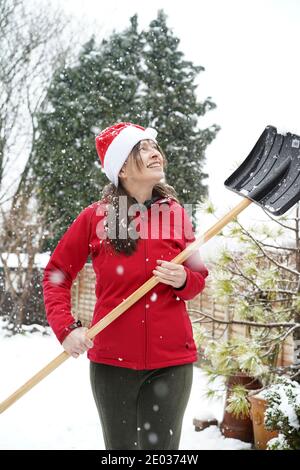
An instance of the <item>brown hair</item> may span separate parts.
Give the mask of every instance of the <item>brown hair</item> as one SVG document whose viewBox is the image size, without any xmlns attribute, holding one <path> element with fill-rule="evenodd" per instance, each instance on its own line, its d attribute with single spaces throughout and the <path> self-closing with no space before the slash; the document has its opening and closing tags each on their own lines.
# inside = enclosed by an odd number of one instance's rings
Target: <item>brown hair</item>
<svg viewBox="0 0 300 470">
<path fill-rule="evenodd" d="M 115 221 L 116 225 L 115 230 L 115 237 L 110 238 L 108 233 L 109 242 L 117 253 L 123 253 L 127 255 L 130 255 L 137 250 L 138 239 L 131 238 L 128 231 L 130 224 L 134 217 L 128 215 L 130 206 L 136 204 L 136 200 L 130 196 L 119 179 L 119 184 L 117 188 L 113 183 L 106 184 L 102 192 L 102 201 L 113 206 L 115 215 Z M 168 197 L 173 199 L 178 202 L 179 202 L 175 189 L 171 186 L 165 183 L 158 183 L 153 188 L 152 198 L 156 196 L 163 198 Z M 119 209 L 120 196 L 127 197 L 127 223 L 126 227 L 127 233 L 127 238 L 119 238 L 120 216 L 120 207 Z M 144 165 L 140 153 L 139 143 L 134 146 L 127 160 L 132 160 L 133 164 L 141 171 Z M 167 166 L 167 160 L 162 150 L 158 144 L 156 145 L 163 158 L 164 168 Z"/>
</svg>

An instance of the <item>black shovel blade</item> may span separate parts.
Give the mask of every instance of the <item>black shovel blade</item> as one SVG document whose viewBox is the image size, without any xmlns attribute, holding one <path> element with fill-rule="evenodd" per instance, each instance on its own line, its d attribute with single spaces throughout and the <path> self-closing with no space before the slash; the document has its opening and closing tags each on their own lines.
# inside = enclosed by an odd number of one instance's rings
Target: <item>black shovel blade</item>
<svg viewBox="0 0 300 470">
<path fill-rule="evenodd" d="M 241 195 L 250 199 L 257 204 L 273 215 L 282 215 L 296 203 L 300 198 L 300 136 L 290 133 L 284 135 L 277 133 L 277 129 L 272 126 L 267 126 L 250 153 L 244 161 L 224 183 L 227 188 Z"/>
</svg>

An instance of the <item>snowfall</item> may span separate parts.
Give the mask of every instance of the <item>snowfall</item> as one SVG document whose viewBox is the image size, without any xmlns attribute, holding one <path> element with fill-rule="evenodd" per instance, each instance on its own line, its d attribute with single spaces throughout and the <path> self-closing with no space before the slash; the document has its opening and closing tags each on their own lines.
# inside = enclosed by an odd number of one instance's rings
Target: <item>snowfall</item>
<svg viewBox="0 0 300 470">
<path fill-rule="evenodd" d="M 77 359 L 70 358 L 0 415 L 0 450 L 38 449 L 45 450 L 61 449 L 70 450 L 81 449 L 105 450 L 100 424 L 90 388 L 89 375 L 89 362 L 85 354 Z M 0 320 L 0 355 L 1 359 L 0 370 L 0 402 L 5 399 L 62 351 L 61 346 L 49 329 L 43 335 L 44 329 L 36 327 L 34 332 L 29 332 L 11 337 L 6 337 L 6 332 Z M 234 439 L 224 438 L 216 426 L 211 426 L 200 432 L 196 432 L 193 422 L 194 417 L 203 420 L 215 418 L 220 421 L 222 417 L 224 403 L 222 399 L 207 399 L 205 395 L 207 388 L 207 382 L 204 372 L 194 365 L 194 374 L 191 394 L 184 417 L 180 445 L 180 450 L 230 450 L 250 449 L 250 444 Z"/>
</svg>

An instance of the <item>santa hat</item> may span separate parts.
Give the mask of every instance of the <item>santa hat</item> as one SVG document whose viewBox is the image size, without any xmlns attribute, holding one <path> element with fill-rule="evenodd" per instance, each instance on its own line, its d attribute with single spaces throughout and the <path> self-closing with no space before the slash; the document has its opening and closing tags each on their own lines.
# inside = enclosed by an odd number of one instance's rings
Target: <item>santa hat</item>
<svg viewBox="0 0 300 470">
<path fill-rule="evenodd" d="M 147 128 L 127 122 L 121 122 L 105 129 L 96 137 L 96 149 L 105 173 L 111 182 L 117 187 L 118 185 L 118 175 L 124 163 L 128 157 L 133 147 L 141 140 L 150 139 L 156 142 L 157 131 L 152 128 Z"/>
</svg>

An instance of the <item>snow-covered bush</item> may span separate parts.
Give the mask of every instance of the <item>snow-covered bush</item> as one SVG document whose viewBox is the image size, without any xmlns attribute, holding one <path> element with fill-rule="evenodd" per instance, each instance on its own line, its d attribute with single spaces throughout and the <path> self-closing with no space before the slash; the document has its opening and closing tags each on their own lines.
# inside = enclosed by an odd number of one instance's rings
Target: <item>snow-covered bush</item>
<svg viewBox="0 0 300 470">
<path fill-rule="evenodd" d="M 278 383 L 272 385 L 264 391 L 264 396 L 267 401 L 267 408 L 265 414 L 265 425 L 268 430 L 279 430 L 279 436 L 270 440 L 268 444 L 268 449 L 273 450 L 293 450 L 300 449 L 300 386 L 297 382 L 284 377 L 278 378 Z"/>
</svg>

